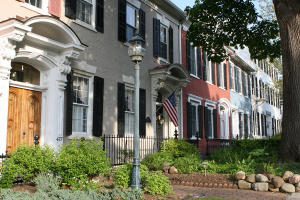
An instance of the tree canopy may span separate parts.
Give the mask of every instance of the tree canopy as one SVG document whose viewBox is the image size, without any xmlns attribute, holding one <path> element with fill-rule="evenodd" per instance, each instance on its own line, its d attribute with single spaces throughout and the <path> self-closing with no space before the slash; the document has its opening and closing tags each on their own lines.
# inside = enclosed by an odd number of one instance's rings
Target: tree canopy
<svg viewBox="0 0 300 200">
<path fill-rule="evenodd" d="M 264 18 L 260 16 L 251 0 L 196 0 L 194 6 L 188 10 L 187 9 L 191 23 L 188 36 L 189 40 L 196 46 L 201 46 L 212 60 L 220 62 L 228 57 L 224 48 L 224 46 L 229 46 L 237 48 L 247 46 L 253 59 L 264 59 L 268 57 L 272 59 L 280 57 L 281 53 L 279 33 L 279 27 L 277 21 L 273 18 Z"/>
</svg>

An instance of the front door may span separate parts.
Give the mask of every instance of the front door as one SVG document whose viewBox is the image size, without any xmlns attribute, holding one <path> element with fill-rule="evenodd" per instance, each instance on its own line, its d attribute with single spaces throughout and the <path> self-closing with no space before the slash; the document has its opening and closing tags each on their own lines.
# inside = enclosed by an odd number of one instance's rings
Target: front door
<svg viewBox="0 0 300 200">
<path fill-rule="evenodd" d="M 9 96 L 9 107 L 8 120 L 7 151 L 10 153 L 16 150 L 18 146 L 25 145 L 34 145 L 34 136 L 36 135 L 40 136 L 41 122 L 41 92 L 17 88 L 15 87 L 10 87 Z"/>
</svg>

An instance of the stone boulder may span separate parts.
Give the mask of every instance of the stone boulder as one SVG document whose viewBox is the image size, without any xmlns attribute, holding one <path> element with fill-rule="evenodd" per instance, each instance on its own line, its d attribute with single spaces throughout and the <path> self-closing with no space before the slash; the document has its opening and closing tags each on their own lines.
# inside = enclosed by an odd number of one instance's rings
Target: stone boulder
<svg viewBox="0 0 300 200">
<path fill-rule="evenodd" d="M 170 168 L 169 166 L 165 166 L 164 165 L 163 170 L 164 173 L 168 173 Z"/>
<path fill-rule="evenodd" d="M 267 192 L 269 188 L 269 187 L 268 183 L 263 182 L 259 182 L 257 183 L 253 183 L 252 185 L 252 189 L 256 191 L 265 192 Z"/>
<path fill-rule="evenodd" d="M 250 174 L 252 175 L 248 175 L 246 178 L 246 181 L 251 183 L 255 183 L 256 181 L 255 174 Z"/>
<path fill-rule="evenodd" d="M 288 183 L 284 183 L 280 189 L 282 192 L 290 193 L 294 193 L 295 191 L 295 186 L 292 184 Z"/>
<path fill-rule="evenodd" d="M 269 191 L 272 192 L 279 192 L 279 188 L 275 187 L 273 184 L 269 183 Z"/>
<path fill-rule="evenodd" d="M 246 177 L 246 173 L 242 171 L 238 171 L 240 172 L 237 172 L 235 176 L 236 180 L 244 180 Z"/>
<path fill-rule="evenodd" d="M 274 177 L 276 176 L 272 174 L 267 174 L 268 179 L 271 180 L 272 180 L 273 176 Z"/>
<path fill-rule="evenodd" d="M 169 173 L 172 174 L 178 174 L 178 170 L 173 166 L 169 168 Z"/>
<path fill-rule="evenodd" d="M 290 171 L 286 171 L 286 173 L 285 171 L 282 177 L 284 181 L 288 181 L 290 177 L 291 177 L 295 174 L 294 173 Z"/>
<path fill-rule="evenodd" d="M 298 184 L 295 184 L 295 190 L 296 192 L 300 192 L 300 183 L 296 183 Z"/>
<path fill-rule="evenodd" d="M 284 182 L 283 178 L 282 178 L 278 176 L 274 176 L 271 180 L 272 184 L 276 187 L 274 188 L 280 188 L 284 183 Z"/>
<path fill-rule="evenodd" d="M 268 177 L 262 174 L 258 174 L 255 176 L 256 182 L 268 182 L 269 181 Z"/>
<path fill-rule="evenodd" d="M 293 176 L 289 178 L 289 183 L 294 184 L 296 184 L 300 182 L 300 175 L 298 174 L 294 174 Z"/>
<path fill-rule="evenodd" d="M 251 183 L 248 182 L 244 180 L 239 180 L 238 183 L 238 188 L 241 189 L 251 189 Z"/>
</svg>

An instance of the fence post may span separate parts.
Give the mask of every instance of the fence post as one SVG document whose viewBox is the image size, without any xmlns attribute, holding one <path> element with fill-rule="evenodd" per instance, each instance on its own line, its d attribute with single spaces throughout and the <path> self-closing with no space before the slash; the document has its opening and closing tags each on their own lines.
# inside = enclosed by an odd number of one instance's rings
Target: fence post
<svg viewBox="0 0 300 200">
<path fill-rule="evenodd" d="M 178 140 L 178 130 L 176 128 L 175 130 L 174 133 L 175 131 L 174 137 L 175 135 L 175 140 Z"/>
</svg>

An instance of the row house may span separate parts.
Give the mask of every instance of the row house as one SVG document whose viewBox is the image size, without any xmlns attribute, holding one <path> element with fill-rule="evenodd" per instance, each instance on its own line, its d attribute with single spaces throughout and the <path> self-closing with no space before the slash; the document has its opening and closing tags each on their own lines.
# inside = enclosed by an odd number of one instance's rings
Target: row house
<svg viewBox="0 0 300 200">
<path fill-rule="evenodd" d="M 180 129 L 183 129 L 182 104 L 182 88 L 187 85 L 189 78 L 187 70 L 180 64 L 182 60 L 181 51 L 182 23 L 185 19 L 185 13 L 169 1 L 149 0 L 2 0 L 0 4 L 0 131 L 0 154 L 6 151 L 12 152 L 19 146 L 25 144 L 33 144 L 35 135 L 39 137 L 41 145 L 50 145 L 57 149 L 66 141 L 73 138 L 96 138 L 106 134 L 122 136 L 132 136 L 134 131 L 134 67 L 127 53 L 130 41 L 136 30 L 145 41 L 144 44 L 147 52 L 141 64 L 140 106 L 140 137 L 150 136 L 173 137 L 175 128 L 162 108 L 162 102 L 175 90 L 179 115 Z M 208 107 L 216 109 L 216 105 L 212 101 Z"/>
</svg>

